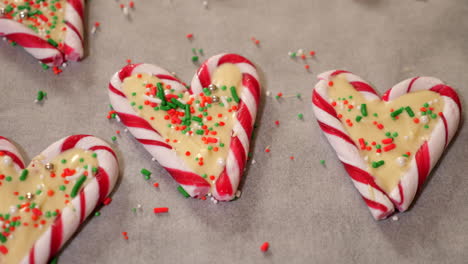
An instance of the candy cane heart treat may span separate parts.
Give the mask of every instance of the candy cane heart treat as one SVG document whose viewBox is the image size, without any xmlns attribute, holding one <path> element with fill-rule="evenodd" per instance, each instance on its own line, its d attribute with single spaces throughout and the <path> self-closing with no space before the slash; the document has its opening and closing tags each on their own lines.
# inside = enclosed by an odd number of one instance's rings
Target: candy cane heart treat
<svg viewBox="0 0 468 264">
<path fill-rule="evenodd" d="M 109 85 L 110 101 L 118 118 L 134 136 L 171 175 L 181 185 L 179 189 L 187 196 L 202 197 L 209 193 L 213 194 L 214 198 L 221 201 L 228 201 L 234 198 L 244 170 L 249 148 L 250 139 L 257 111 L 260 94 L 260 84 L 255 66 L 245 58 L 235 54 L 221 54 L 212 57 L 202 64 L 192 81 L 191 88 L 187 87 L 167 71 L 157 66 L 148 64 L 134 64 L 126 66 L 113 76 Z"/>
<path fill-rule="evenodd" d="M 422 187 L 430 172 L 455 134 L 460 121 L 461 105 L 457 93 L 438 79 L 430 77 L 418 77 L 406 80 L 394 86 L 380 98 L 371 86 L 359 77 L 346 71 L 335 70 L 321 74 L 312 96 L 313 108 L 320 127 L 335 151 L 375 219 L 385 219 L 396 209 L 404 212 L 411 204 L 416 194 Z"/>
<path fill-rule="evenodd" d="M 28 52 L 42 63 L 51 66 L 59 66 L 65 61 L 79 61 L 83 56 L 83 30 L 84 8 L 84 0 L 41 0 L 37 1 L 23 0 L 4 0 L 0 2 L 0 36 L 3 36 L 13 43 L 22 46 Z"/>
<path fill-rule="evenodd" d="M 27 167 L 15 146 L 7 138 L 0 137 L 0 264 L 20 263 L 39 264 L 46 263 L 55 256 L 92 211 L 108 196 L 115 184 L 118 174 L 118 165 L 116 157 L 113 151 L 106 143 L 99 139 L 88 135 L 73 135 L 54 143 L 33 159 Z"/>
</svg>

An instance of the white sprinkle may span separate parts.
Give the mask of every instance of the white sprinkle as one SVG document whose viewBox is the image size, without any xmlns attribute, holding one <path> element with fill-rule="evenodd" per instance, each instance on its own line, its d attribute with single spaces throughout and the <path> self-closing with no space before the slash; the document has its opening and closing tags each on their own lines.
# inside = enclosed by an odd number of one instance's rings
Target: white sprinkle
<svg viewBox="0 0 468 264">
<path fill-rule="evenodd" d="M 421 123 L 425 124 L 428 123 L 429 120 L 427 116 L 422 116 L 420 119 Z"/>
<path fill-rule="evenodd" d="M 239 198 L 241 196 L 242 192 L 239 190 L 237 190 L 235 194 L 235 197 Z"/>
<path fill-rule="evenodd" d="M 364 159 L 366 161 L 369 159 L 368 156 L 365 156 Z"/>
<path fill-rule="evenodd" d="M 298 56 L 302 56 L 304 54 L 304 50 L 302 49 L 298 49 L 297 54 Z"/>
<path fill-rule="evenodd" d="M 266 95 L 269 96 L 271 95 L 271 91 L 267 90 L 269 91 L 266 91 Z"/>
<path fill-rule="evenodd" d="M 6 156 L 5 154 L 3 161 L 4 165 L 7 166 L 8 166 L 12 164 L 12 158 L 10 156 Z"/>
<path fill-rule="evenodd" d="M 82 175 L 84 171 L 83 168 L 79 168 L 73 175 L 65 177 L 65 179 L 69 181 L 78 179 Z M 90 165 L 88 168 L 89 170 Z"/>
<path fill-rule="evenodd" d="M 214 199 L 213 198 L 213 203 L 216 204 L 218 203 L 218 200 Z"/>
<path fill-rule="evenodd" d="M 217 163 L 220 167 L 224 167 L 225 165 L 225 160 L 222 158 L 218 158 Z"/>
<path fill-rule="evenodd" d="M 208 1 L 203 1 L 203 4 L 204 8 L 208 8 Z"/>
<path fill-rule="evenodd" d="M 251 164 L 255 164 L 256 162 L 257 161 L 253 159 L 251 163 Z"/>
<path fill-rule="evenodd" d="M 393 222 L 394 221 L 398 221 L 399 220 L 398 215 L 397 217 L 396 215 L 392 217 Z"/>
<path fill-rule="evenodd" d="M 94 25 L 91 30 L 91 34 L 94 35 L 96 33 L 97 29 L 96 25 L 95 27 Z"/>
<path fill-rule="evenodd" d="M 141 204 L 137 204 L 137 208 L 140 208 L 138 209 L 142 208 L 142 205 Z"/>
<path fill-rule="evenodd" d="M 123 9 L 122 10 L 124 15 L 127 16 L 129 15 L 129 11 L 127 7 L 123 7 Z"/>
<path fill-rule="evenodd" d="M 398 157 L 396 160 L 397 164 L 401 167 L 405 166 L 406 165 L 406 161 L 407 161 L 406 157 Z"/>
<path fill-rule="evenodd" d="M 10 213 L 13 214 L 17 212 L 17 207 L 15 206 L 10 206 Z"/>
<path fill-rule="evenodd" d="M 128 132 L 128 128 L 126 128 L 125 127 L 124 132 Z"/>
<path fill-rule="evenodd" d="M 404 139 L 407 140 L 408 140 L 409 137 L 408 136 L 404 136 Z"/>
<path fill-rule="evenodd" d="M 158 103 L 158 104 L 162 102 L 161 99 L 152 97 L 145 95 L 143 95 L 143 98 L 153 103 Z"/>
</svg>

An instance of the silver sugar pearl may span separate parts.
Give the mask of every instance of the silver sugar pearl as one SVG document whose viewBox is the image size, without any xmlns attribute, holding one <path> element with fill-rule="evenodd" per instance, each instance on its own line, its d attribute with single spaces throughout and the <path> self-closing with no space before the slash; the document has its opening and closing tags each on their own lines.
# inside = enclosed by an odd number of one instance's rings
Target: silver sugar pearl
<svg viewBox="0 0 468 264">
<path fill-rule="evenodd" d="M 24 19 L 28 17 L 28 12 L 26 11 L 20 11 L 19 13 L 19 17 L 22 19 Z"/>
<path fill-rule="evenodd" d="M 34 197 L 34 196 L 31 192 L 27 192 L 29 193 L 26 193 L 26 199 L 29 200 L 33 199 Z"/>
<path fill-rule="evenodd" d="M 216 90 L 217 90 L 217 86 L 214 84 L 210 84 L 208 87 L 208 89 L 212 92 Z"/>
<path fill-rule="evenodd" d="M 52 163 L 46 163 L 45 165 L 45 169 L 49 171 L 53 171 L 54 169 L 54 164 Z"/>
<path fill-rule="evenodd" d="M 214 103 L 219 103 L 220 99 L 218 96 L 213 95 L 214 96 L 211 96 L 213 104 Z"/>
</svg>

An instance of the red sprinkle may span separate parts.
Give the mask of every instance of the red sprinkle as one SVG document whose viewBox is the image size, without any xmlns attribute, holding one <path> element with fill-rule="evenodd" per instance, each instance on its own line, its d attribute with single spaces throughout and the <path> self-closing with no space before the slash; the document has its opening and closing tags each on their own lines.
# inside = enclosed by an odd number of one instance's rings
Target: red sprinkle
<svg viewBox="0 0 468 264">
<path fill-rule="evenodd" d="M 365 142 L 363 138 L 359 138 L 359 140 L 358 140 L 360 144 L 361 150 L 365 150 L 366 148 Z"/>
<path fill-rule="evenodd" d="M 395 148 L 396 146 L 396 145 L 392 143 L 393 144 L 388 145 L 383 148 L 384 151 L 387 152 Z"/>
<path fill-rule="evenodd" d="M 192 39 L 194 35 L 191 33 L 189 34 L 187 34 L 186 37 L 188 39 Z"/>
<path fill-rule="evenodd" d="M 269 247 L 269 243 L 268 242 L 264 242 L 261 246 L 260 249 L 263 253 L 264 252 L 268 251 Z"/>
<path fill-rule="evenodd" d="M 328 84 L 328 86 L 333 86 L 334 82 L 333 84 L 333 81 L 329 81 Z"/>
<path fill-rule="evenodd" d="M 167 213 L 169 210 L 169 208 L 167 207 L 162 207 L 160 208 L 154 208 L 153 210 L 155 214 L 163 213 Z"/>
<path fill-rule="evenodd" d="M 276 119 L 275 123 L 278 127 L 280 123 L 278 120 L 277 121 Z"/>
<path fill-rule="evenodd" d="M 107 206 L 108 205 L 112 202 L 112 198 L 108 197 L 104 199 L 103 204 Z"/>
<path fill-rule="evenodd" d="M 382 142 L 384 144 L 389 144 L 393 142 L 393 138 L 385 138 L 387 139 L 383 139 Z"/>
<path fill-rule="evenodd" d="M 157 182 L 152 185 L 157 188 L 159 187 L 159 182 L 158 184 Z"/>
<path fill-rule="evenodd" d="M 8 253 L 8 250 L 5 246 L 1 245 L 0 246 L 0 252 L 5 255 Z"/>
</svg>

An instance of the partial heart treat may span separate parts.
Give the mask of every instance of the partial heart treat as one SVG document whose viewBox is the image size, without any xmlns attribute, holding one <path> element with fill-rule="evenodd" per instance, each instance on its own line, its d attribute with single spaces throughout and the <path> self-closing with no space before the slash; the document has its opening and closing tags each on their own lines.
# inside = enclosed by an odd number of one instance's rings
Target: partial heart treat
<svg viewBox="0 0 468 264">
<path fill-rule="evenodd" d="M 88 135 L 74 135 L 63 139 L 51 145 L 39 155 L 32 159 L 30 165 L 26 168 L 21 156 L 15 146 L 7 138 L 0 137 L 0 263 L 4 264 L 17 263 L 46 263 L 55 256 L 92 211 L 110 194 L 116 182 L 118 175 L 118 163 L 114 152 L 106 143 L 99 139 Z"/>
<path fill-rule="evenodd" d="M 83 56 L 83 30 L 84 8 L 84 0 L 44 0 L 34 1 L 12 0 L 5 0 L 0 3 L 0 36 L 4 36 L 14 44 L 20 45 L 28 52 L 44 64 L 50 66 L 59 66 L 65 61 L 79 61 Z"/>
<path fill-rule="evenodd" d="M 236 54 L 222 54 L 210 58 L 202 65 L 193 79 L 191 87 L 187 87 L 167 71 L 157 66 L 146 64 L 134 64 L 126 66 L 112 77 L 109 87 L 109 92 L 111 103 L 119 119 L 135 137 L 172 176 L 181 186 L 183 192 L 193 197 L 202 197 L 211 192 L 217 200 L 228 201 L 234 198 L 245 167 L 249 149 L 250 140 L 260 98 L 260 85 L 255 67 L 250 61 Z"/>
<path fill-rule="evenodd" d="M 346 71 L 335 70 L 321 74 L 313 92 L 312 102 L 314 111 L 320 127 L 323 131 L 370 210 L 375 219 L 384 219 L 393 213 L 396 207 L 399 211 L 407 211 L 417 192 L 421 189 L 431 170 L 437 162 L 457 130 L 460 121 L 461 105 L 457 93 L 438 79 L 430 77 L 417 77 L 403 81 L 388 90 L 381 99 L 372 87 L 359 77 Z"/>
</svg>

